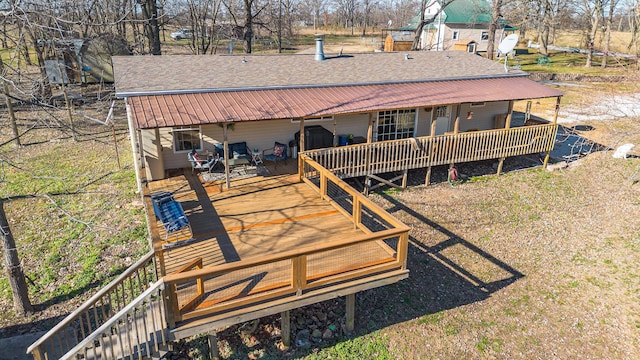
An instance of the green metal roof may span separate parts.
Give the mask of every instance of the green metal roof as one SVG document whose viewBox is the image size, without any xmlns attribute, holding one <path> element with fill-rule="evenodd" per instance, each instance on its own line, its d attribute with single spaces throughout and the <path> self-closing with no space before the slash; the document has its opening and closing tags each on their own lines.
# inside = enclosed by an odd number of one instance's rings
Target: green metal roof
<svg viewBox="0 0 640 360">
<path fill-rule="evenodd" d="M 444 15 L 444 23 L 486 24 L 490 24 L 492 9 L 490 3 L 485 0 L 455 0 L 448 5 L 443 11 Z M 399 29 L 403 30 L 416 30 L 420 18 L 419 14 L 409 20 L 406 26 Z M 506 30 L 511 31 L 518 29 L 509 26 L 505 20 L 500 19 L 499 24 L 504 25 Z"/>
<path fill-rule="evenodd" d="M 491 19 L 491 12 L 492 10 L 490 4 L 484 0 L 455 0 L 448 5 L 444 10 L 446 16 L 445 23 L 489 23 Z"/>
</svg>

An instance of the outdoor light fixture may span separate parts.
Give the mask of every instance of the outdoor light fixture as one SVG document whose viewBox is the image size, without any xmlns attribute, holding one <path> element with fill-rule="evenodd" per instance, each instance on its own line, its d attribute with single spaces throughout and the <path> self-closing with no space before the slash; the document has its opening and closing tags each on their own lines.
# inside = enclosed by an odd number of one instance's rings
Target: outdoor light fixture
<svg viewBox="0 0 640 360">
<path fill-rule="evenodd" d="M 469 111 L 467 115 L 467 120 L 471 120 L 473 117 L 473 112 L 471 111 Z"/>
</svg>

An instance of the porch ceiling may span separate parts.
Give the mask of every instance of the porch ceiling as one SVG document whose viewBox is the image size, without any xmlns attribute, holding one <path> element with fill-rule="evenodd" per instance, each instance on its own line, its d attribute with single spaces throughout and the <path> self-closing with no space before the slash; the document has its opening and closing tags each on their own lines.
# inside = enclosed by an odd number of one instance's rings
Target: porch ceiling
<svg viewBox="0 0 640 360">
<path fill-rule="evenodd" d="M 338 86 L 212 92 L 136 96 L 127 98 L 135 128 L 143 129 L 189 125 L 200 125 L 213 123 L 298 118 L 357 113 L 395 109 L 414 108 L 463 103 L 530 99 L 563 96 L 561 92 L 522 77 L 437 81 L 375 85 Z"/>
</svg>

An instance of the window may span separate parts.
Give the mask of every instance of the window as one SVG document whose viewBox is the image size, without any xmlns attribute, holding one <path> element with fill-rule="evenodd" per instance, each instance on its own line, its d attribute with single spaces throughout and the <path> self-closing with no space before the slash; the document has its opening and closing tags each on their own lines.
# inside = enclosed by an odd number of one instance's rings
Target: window
<svg viewBox="0 0 640 360">
<path fill-rule="evenodd" d="M 488 31 L 482 31 L 481 36 L 481 41 L 488 41 L 488 35 L 489 35 Z"/>
<path fill-rule="evenodd" d="M 436 116 L 437 118 L 448 117 L 449 115 L 449 106 L 439 106 L 441 107 L 437 107 L 435 111 L 436 111 Z"/>
<path fill-rule="evenodd" d="M 452 36 L 452 40 L 459 40 L 459 32 L 458 30 L 454 30 Z"/>
<path fill-rule="evenodd" d="M 475 53 L 476 51 L 476 43 L 474 42 L 469 44 L 468 44 L 467 48 L 467 52 L 471 53 Z"/>
<path fill-rule="evenodd" d="M 201 143 L 200 130 L 199 128 L 185 127 L 178 127 L 172 129 L 173 137 L 174 152 L 185 152 L 195 148 L 196 149 L 201 149 Z"/>
<path fill-rule="evenodd" d="M 476 108 L 477 107 L 483 107 L 485 106 L 485 102 L 472 102 L 471 104 L 470 102 L 470 107 Z"/>
<path fill-rule="evenodd" d="M 377 138 L 378 141 L 400 139 L 412 137 L 414 136 L 414 132 L 416 119 L 416 112 L 415 108 L 410 110 L 402 110 L 384 111 L 378 113 Z"/>
</svg>

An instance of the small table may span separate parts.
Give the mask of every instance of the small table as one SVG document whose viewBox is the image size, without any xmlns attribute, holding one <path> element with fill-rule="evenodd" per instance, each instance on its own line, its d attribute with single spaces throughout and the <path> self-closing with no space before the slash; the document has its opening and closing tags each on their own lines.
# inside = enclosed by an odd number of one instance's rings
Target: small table
<svg viewBox="0 0 640 360">
<path fill-rule="evenodd" d="M 230 159 L 223 161 L 224 164 L 229 166 L 231 170 L 231 168 L 243 165 L 249 165 L 250 163 L 250 161 L 245 158 L 240 158 L 238 159 Z"/>
<path fill-rule="evenodd" d="M 252 153 L 252 160 L 256 166 L 260 164 L 263 164 L 263 161 L 261 155 L 262 155 L 260 151 L 255 151 L 255 149 Z"/>
</svg>

